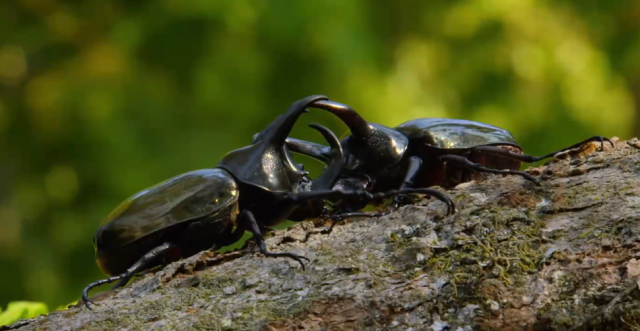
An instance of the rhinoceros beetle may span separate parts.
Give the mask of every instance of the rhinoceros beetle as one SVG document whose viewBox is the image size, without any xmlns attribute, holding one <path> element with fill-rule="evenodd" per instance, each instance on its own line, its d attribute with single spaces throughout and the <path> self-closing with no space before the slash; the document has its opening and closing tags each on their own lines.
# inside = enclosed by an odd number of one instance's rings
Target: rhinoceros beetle
<svg viewBox="0 0 640 331">
<path fill-rule="evenodd" d="M 312 106 L 327 110 L 338 116 L 350 128 L 351 134 L 342 140 L 341 144 L 345 154 L 341 176 L 334 188 L 341 190 L 366 189 L 372 192 L 383 192 L 392 189 L 402 190 L 408 187 L 429 187 L 437 185 L 446 188 L 450 188 L 460 183 L 479 178 L 484 173 L 489 173 L 520 176 L 539 186 L 539 181 L 527 173 L 519 170 L 521 162 L 533 163 L 593 141 L 600 141 L 602 150 L 604 140 L 614 145 L 609 139 L 599 136 L 595 136 L 561 150 L 542 156 L 533 156 L 524 154 L 514 137 L 507 130 L 483 123 L 459 119 L 425 118 L 412 120 L 391 128 L 364 120 L 360 115 L 347 105 L 325 100 L 318 100 Z M 327 163 L 329 150 L 327 146 L 291 138 L 287 138 L 286 145 L 291 151 L 312 157 Z M 365 205 L 357 202 L 343 200 L 333 205 L 341 212 L 358 210 Z M 343 213 L 338 219 L 347 216 L 378 216 L 386 213 Z M 400 194 L 394 198 L 390 211 L 397 208 L 405 198 Z"/>
<path fill-rule="evenodd" d="M 97 262 L 101 270 L 112 277 L 89 284 L 84 290 L 82 296 L 83 301 L 90 310 L 88 291 L 97 286 L 118 281 L 115 287 L 124 286 L 131 277 L 140 272 L 209 249 L 215 249 L 236 243 L 247 230 L 253 234 L 253 238 L 262 254 L 271 257 L 286 257 L 296 260 L 304 269 L 303 257 L 290 253 L 274 253 L 267 250 L 263 236 L 263 231 L 282 222 L 292 214 L 316 216 L 318 202 L 331 201 L 338 199 L 355 198 L 364 202 L 404 194 L 419 193 L 433 196 L 447 203 L 450 212 L 453 208 L 451 200 L 439 191 L 431 189 L 392 190 L 375 194 L 362 190 L 342 191 L 332 189 L 341 171 L 343 154 L 339 140 L 331 131 L 319 125 L 311 125 L 328 140 L 331 150 L 327 151 L 329 167 L 315 180 L 309 180 L 306 172 L 294 163 L 285 145 L 285 141 L 298 117 L 317 101 L 328 100 L 325 96 L 311 96 L 292 103 L 285 114 L 281 115 L 254 139 L 251 145 L 227 153 L 216 168 L 193 171 L 172 178 L 136 194 L 125 201 L 110 214 L 103 225 L 96 232 L 93 240 Z"/>
</svg>

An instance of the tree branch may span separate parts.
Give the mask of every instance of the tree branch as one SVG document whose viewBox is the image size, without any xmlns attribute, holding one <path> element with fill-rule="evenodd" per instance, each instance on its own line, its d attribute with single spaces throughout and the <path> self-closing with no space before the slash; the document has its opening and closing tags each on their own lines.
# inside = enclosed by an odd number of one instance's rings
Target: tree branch
<svg viewBox="0 0 640 331">
<path fill-rule="evenodd" d="M 640 255 L 640 150 L 640 142 L 635 138 L 597 152 L 598 144 L 592 144 L 538 168 L 529 168 L 528 172 L 541 178 L 542 187 L 537 187 L 519 177 L 491 177 L 483 183 L 465 183 L 448 192 L 459 210 L 454 216 L 442 218 L 445 208 L 441 201 L 424 200 L 377 219 L 353 219 L 338 227 L 329 235 L 307 233 L 319 230 L 310 221 L 278 232 L 267 240 L 272 251 L 295 252 L 313 260 L 305 273 L 294 261 L 238 252 L 223 257 L 202 253 L 147 275 L 125 288 L 104 296 L 93 311 L 78 306 L 0 329 L 35 330 L 317 330 L 321 329 L 342 330 L 501 330 L 565 330 L 581 323 L 604 309 L 615 298 L 618 308 L 589 321 L 590 327 L 630 330 L 640 324 L 640 305 L 627 299 L 625 281 L 635 279 L 640 272 L 634 259 Z"/>
</svg>

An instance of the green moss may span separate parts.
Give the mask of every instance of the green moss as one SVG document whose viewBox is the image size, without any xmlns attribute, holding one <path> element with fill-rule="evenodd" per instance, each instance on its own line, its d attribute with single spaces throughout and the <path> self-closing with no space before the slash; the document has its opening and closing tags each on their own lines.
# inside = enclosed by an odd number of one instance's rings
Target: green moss
<svg viewBox="0 0 640 331">
<path fill-rule="evenodd" d="M 540 243 L 543 239 L 541 230 L 544 226 L 544 222 L 535 211 L 524 211 L 507 207 L 494 206 L 474 213 L 480 218 L 474 223 L 465 225 L 462 233 L 468 236 L 459 236 L 455 238 L 457 245 L 446 251 L 438 250 L 427 260 L 425 269 L 434 277 L 448 279 L 450 286 L 452 305 L 465 305 L 469 303 L 470 298 L 483 298 L 479 279 L 488 278 L 494 278 L 507 287 L 519 284 L 525 284 L 529 282 L 528 274 L 537 272 L 539 263 L 544 259 L 544 252 Z M 468 218 L 459 218 L 455 222 L 467 222 Z M 451 225 L 455 229 L 459 226 Z M 465 295 L 460 295 L 463 290 Z"/>
<path fill-rule="evenodd" d="M 592 229 L 590 229 L 586 231 L 579 236 L 578 235 L 578 239 L 583 239 L 587 237 L 592 233 L 593 233 L 594 230 Z"/>
</svg>

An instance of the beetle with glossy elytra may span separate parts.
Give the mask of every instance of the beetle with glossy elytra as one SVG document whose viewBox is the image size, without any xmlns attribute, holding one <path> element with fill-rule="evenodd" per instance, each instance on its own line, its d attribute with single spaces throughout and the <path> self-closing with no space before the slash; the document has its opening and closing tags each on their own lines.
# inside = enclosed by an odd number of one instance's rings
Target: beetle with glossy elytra
<svg viewBox="0 0 640 331">
<path fill-rule="evenodd" d="M 448 189 L 460 183 L 482 178 L 480 173 L 488 173 L 508 175 L 518 175 L 539 186 L 539 181 L 528 173 L 519 170 L 522 162 L 531 163 L 554 156 L 564 151 L 578 147 L 589 142 L 600 141 L 602 150 L 605 139 L 614 146 L 610 139 L 599 136 L 595 136 L 561 150 L 542 156 L 526 155 L 511 133 L 504 129 L 483 123 L 459 119 L 425 118 L 412 120 L 391 128 L 364 120 L 360 115 L 347 105 L 325 100 L 314 102 L 314 107 L 325 109 L 336 115 L 347 125 L 352 133 L 340 142 L 345 154 L 341 176 L 334 188 L 343 190 L 366 189 L 372 192 L 383 192 L 390 189 L 404 189 L 408 187 L 429 187 L 437 185 Z M 328 147 L 318 144 L 287 137 L 287 147 L 292 151 L 315 158 L 327 163 Z M 338 219 L 347 216 L 378 216 L 382 213 L 346 213 L 361 209 L 366 205 L 356 201 L 343 200 L 336 203 L 336 211 L 343 213 Z M 391 210 L 396 209 L 405 199 L 399 194 L 391 205 Z"/>
<path fill-rule="evenodd" d="M 294 163 L 285 145 L 285 140 L 299 116 L 315 102 L 327 100 L 325 96 L 310 96 L 293 103 L 285 114 L 281 115 L 256 137 L 251 145 L 227 153 L 217 167 L 185 173 L 138 193 L 125 201 L 110 214 L 105 223 L 95 232 L 94 241 L 97 262 L 102 271 L 112 277 L 89 284 L 84 290 L 81 298 L 89 309 L 88 291 L 97 286 L 118 281 L 115 287 L 123 286 L 133 276 L 141 271 L 209 249 L 215 249 L 232 244 L 240 239 L 246 230 L 252 233 L 262 255 L 273 257 L 286 257 L 296 260 L 304 269 L 303 257 L 290 253 L 274 253 L 267 250 L 263 236 L 265 230 L 283 221 L 291 215 L 320 216 L 317 206 L 327 200 L 350 198 L 365 202 L 401 194 L 424 194 L 436 197 L 447 204 L 449 214 L 454 208 L 453 202 L 441 192 L 431 189 L 392 190 L 375 194 L 362 190 L 341 191 L 332 189 L 341 170 L 343 154 L 338 138 L 329 130 L 319 125 L 311 126 L 320 131 L 331 146 L 327 152 L 329 165 L 317 179 L 310 181 L 306 172 Z"/>
</svg>

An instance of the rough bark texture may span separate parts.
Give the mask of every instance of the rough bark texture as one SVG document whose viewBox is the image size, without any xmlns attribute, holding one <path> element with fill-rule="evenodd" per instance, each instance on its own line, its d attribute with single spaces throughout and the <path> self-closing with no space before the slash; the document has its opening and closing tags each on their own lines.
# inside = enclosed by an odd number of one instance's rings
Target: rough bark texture
<svg viewBox="0 0 640 331">
<path fill-rule="evenodd" d="M 265 258 L 258 254 L 230 253 L 224 259 L 205 252 L 145 276 L 125 288 L 104 297 L 93 311 L 79 306 L 22 322 L 11 327 L 20 330 L 441 330 L 563 330 L 578 325 L 586 318 L 601 311 L 617 296 L 617 304 L 605 314 L 591 321 L 585 329 L 640 330 L 640 305 L 634 300 L 637 276 L 640 272 L 640 143 L 636 138 L 629 141 L 616 141 L 615 148 L 605 145 L 605 152 L 595 151 L 599 144 L 592 144 L 528 171 L 542 179 L 542 188 L 517 177 L 492 177 L 481 183 L 466 183 L 446 192 L 455 200 L 458 213 L 444 219 L 444 203 L 426 199 L 379 219 L 354 219 L 336 228 L 330 235 L 308 234 L 320 230 L 310 221 L 273 234 L 267 241 L 271 250 L 295 252 L 313 260 L 304 273 L 294 260 Z"/>
</svg>

